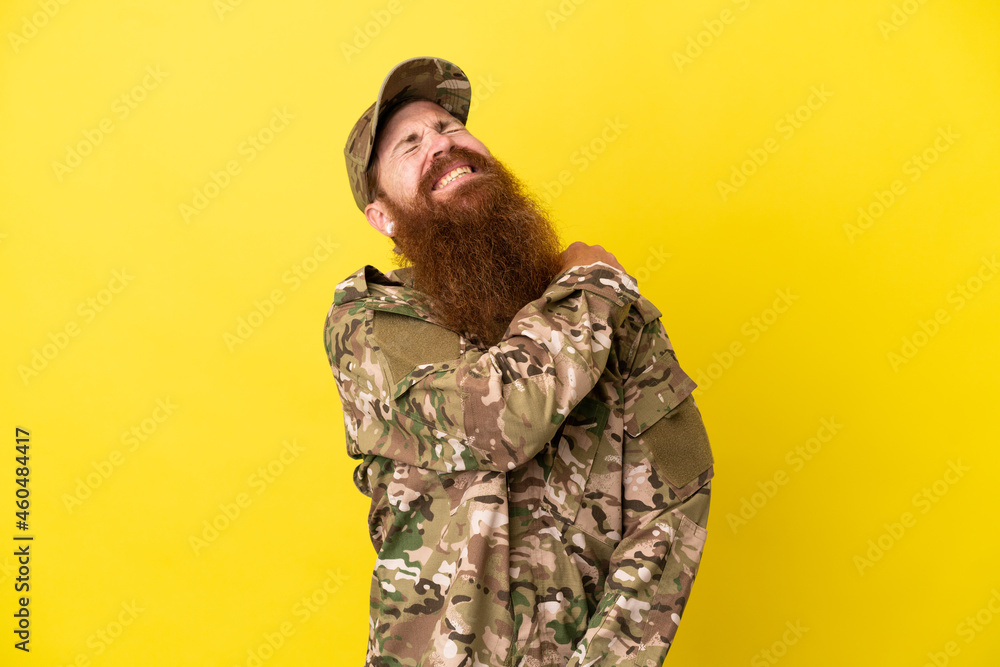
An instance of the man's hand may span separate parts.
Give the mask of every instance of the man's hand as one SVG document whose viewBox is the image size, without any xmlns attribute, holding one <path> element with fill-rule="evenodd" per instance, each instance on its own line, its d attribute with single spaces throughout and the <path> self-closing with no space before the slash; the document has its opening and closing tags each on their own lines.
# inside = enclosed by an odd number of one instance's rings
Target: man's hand
<svg viewBox="0 0 1000 667">
<path fill-rule="evenodd" d="M 580 241 L 576 241 L 569 245 L 560 255 L 563 261 L 560 271 L 564 271 L 574 266 L 583 265 L 587 265 L 599 261 L 610 265 L 624 272 L 626 271 L 611 253 L 605 250 L 599 245 L 589 245 Z"/>
</svg>

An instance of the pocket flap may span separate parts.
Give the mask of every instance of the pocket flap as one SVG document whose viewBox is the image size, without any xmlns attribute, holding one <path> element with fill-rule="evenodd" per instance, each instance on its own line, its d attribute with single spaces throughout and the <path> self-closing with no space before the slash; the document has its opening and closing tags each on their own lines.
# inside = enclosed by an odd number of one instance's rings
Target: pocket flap
<svg viewBox="0 0 1000 667">
<path fill-rule="evenodd" d="M 625 385 L 624 408 L 624 429 L 630 436 L 635 437 L 676 408 L 687 398 L 696 387 L 695 383 L 680 367 L 668 342 L 660 352 L 659 356 L 637 375 L 629 378 Z"/>
</svg>

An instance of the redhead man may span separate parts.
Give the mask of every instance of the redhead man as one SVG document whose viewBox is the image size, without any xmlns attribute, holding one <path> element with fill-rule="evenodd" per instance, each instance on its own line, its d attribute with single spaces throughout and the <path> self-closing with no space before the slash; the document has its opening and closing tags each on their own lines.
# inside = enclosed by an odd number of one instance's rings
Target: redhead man
<svg viewBox="0 0 1000 667">
<path fill-rule="evenodd" d="M 692 392 L 696 385 L 680 368 L 657 311 L 609 251 L 577 241 L 564 249 L 543 210 L 507 168 L 466 128 L 472 87 L 460 68 L 440 58 L 413 58 L 395 66 L 349 136 L 345 153 L 353 198 L 372 229 L 392 239 L 401 267 L 386 274 L 367 264 L 338 284 L 324 329 L 325 346 L 343 406 L 348 454 L 359 461 L 353 482 L 371 501 L 369 532 L 376 555 L 371 588 L 367 665 L 507 665 L 528 667 L 618 665 L 660 667 L 673 641 L 705 546 L 714 459 Z"/>
</svg>

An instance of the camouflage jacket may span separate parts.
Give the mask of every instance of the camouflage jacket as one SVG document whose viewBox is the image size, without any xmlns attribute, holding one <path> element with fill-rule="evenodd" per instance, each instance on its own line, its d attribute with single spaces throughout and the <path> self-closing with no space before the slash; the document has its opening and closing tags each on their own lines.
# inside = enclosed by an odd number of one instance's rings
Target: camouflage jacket
<svg viewBox="0 0 1000 667">
<path fill-rule="evenodd" d="M 653 304 L 640 295 L 630 276 L 603 263 L 564 270 L 541 297 L 521 309 L 498 345 L 484 349 L 439 324 L 406 268 L 385 274 L 367 265 L 339 284 L 325 324 L 325 345 L 343 406 L 348 455 L 361 461 L 354 471 L 355 486 L 370 498 L 369 529 L 376 557 L 371 586 L 367 665 L 511 666 L 520 667 L 622 665 L 660 667 L 671 645 L 696 575 L 706 540 L 713 457 L 693 396 L 694 382 L 682 371 Z"/>
</svg>

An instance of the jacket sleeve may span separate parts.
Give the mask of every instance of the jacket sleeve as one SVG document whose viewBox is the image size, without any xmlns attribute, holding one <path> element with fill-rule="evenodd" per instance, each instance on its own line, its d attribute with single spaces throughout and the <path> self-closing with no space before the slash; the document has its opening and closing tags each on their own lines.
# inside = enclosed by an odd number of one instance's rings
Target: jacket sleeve
<svg viewBox="0 0 1000 667">
<path fill-rule="evenodd" d="M 600 262 L 571 268 L 558 275 L 542 296 L 519 311 L 499 343 L 485 351 L 471 346 L 457 357 L 441 351 L 427 359 L 428 351 L 449 349 L 441 334 L 455 335 L 454 353 L 458 352 L 457 335 L 414 317 L 383 312 L 378 303 L 346 303 L 332 307 L 325 328 L 327 350 L 344 409 L 348 443 L 356 446 L 355 458 L 371 453 L 420 467 L 446 472 L 479 469 L 506 472 L 531 460 L 553 437 L 570 410 L 593 389 L 607 362 L 614 332 L 639 296 L 634 282 L 626 273 Z"/>
<path fill-rule="evenodd" d="M 625 428 L 622 463 L 623 537 L 612 552 L 604 593 L 568 665 L 572 667 L 602 667 L 614 665 L 660 667 L 669 651 L 698 571 L 707 536 L 713 460 L 705 428 L 692 395 L 694 384 L 681 369 L 658 318 L 646 325 L 636 345 L 637 352 L 625 385 Z"/>
</svg>

